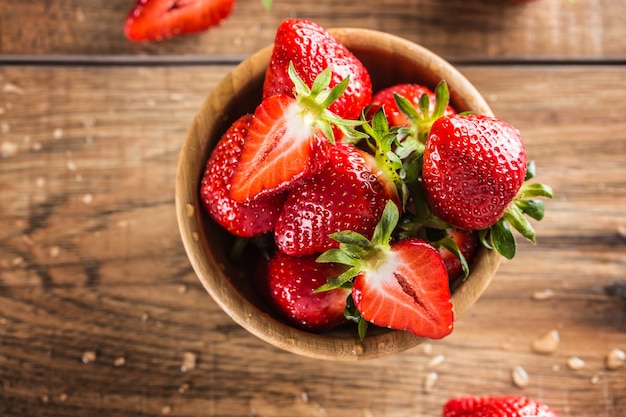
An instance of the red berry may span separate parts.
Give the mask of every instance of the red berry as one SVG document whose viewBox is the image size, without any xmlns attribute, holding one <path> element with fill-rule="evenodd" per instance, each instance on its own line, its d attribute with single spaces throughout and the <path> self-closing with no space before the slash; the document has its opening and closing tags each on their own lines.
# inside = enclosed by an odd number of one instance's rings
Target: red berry
<svg viewBox="0 0 626 417">
<path fill-rule="evenodd" d="M 368 268 L 354 279 L 352 294 L 355 306 L 365 320 L 377 325 L 398 330 L 407 330 L 419 336 L 440 339 L 451 333 L 453 326 L 453 310 L 447 272 L 442 259 L 437 250 L 427 242 L 413 237 L 390 243 L 390 250 L 384 250 L 375 255 L 376 267 Z"/>
<path fill-rule="evenodd" d="M 519 131 L 507 123 L 498 119 L 481 115 L 457 115 L 442 117 L 433 124 L 426 144 L 423 166 L 423 182 L 429 203 L 434 213 L 449 224 L 462 229 L 475 230 L 488 228 L 498 221 L 519 190 L 525 179 L 527 162 L 525 150 Z"/>
<path fill-rule="evenodd" d="M 291 255 L 299 255 L 316 253 L 338 246 L 338 243 L 329 237 L 331 233 L 350 230 L 370 237 L 390 196 L 369 166 L 364 153 L 352 145 L 338 144 L 330 148 L 328 162 L 321 171 L 291 190 L 283 207 L 275 228 L 275 240 L 280 250 Z"/>
<path fill-rule="evenodd" d="M 344 311 L 349 290 L 341 288 L 323 292 L 313 293 L 316 289 L 325 284 L 328 278 L 335 277 L 345 271 L 345 267 L 338 264 L 316 262 L 316 256 L 293 257 L 277 251 L 268 263 L 267 270 L 267 285 L 272 303 L 279 314 L 292 325 L 305 330 L 316 332 L 327 331 L 347 322 L 344 316 Z"/>
<path fill-rule="evenodd" d="M 232 13 L 236 0 L 138 0 L 129 13 L 124 28 L 124 33 L 129 40 L 137 42 L 142 41 L 157 41 L 184 34 L 188 34 L 202 31 L 218 24 Z"/>
<path fill-rule="evenodd" d="M 448 235 L 453 239 L 467 263 L 469 265 L 477 253 L 479 246 L 478 232 L 452 228 L 447 230 Z M 439 251 L 442 257 L 448 273 L 449 279 L 452 280 L 458 276 L 463 272 L 462 264 L 458 256 L 443 247 L 439 247 Z"/>
<path fill-rule="evenodd" d="M 262 195 L 271 195 L 287 189 L 318 170 L 326 163 L 328 140 L 316 126 L 309 125 L 300 115 L 299 106 L 294 98 L 284 95 L 275 95 L 263 100 L 256 109 L 245 140 L 240 161 L 232 177 L 231 197 L 237 201 L 246 201 Z"/>
<path fill-rule="evenodd" d="M 246 115 L 234 122 L 220 140 L 212 152 L 206 166 L 200 188 L 200 197 L 204 208 L 213 219 L 232 234 L 244 237 L 250 237 L 273 230 L 286 196 L 284 193 L 248 202 L 236 202 L 229 197 L 230 181 L 240 157 L 244 139 L 251 119 L 251 115 Z"/>
<path fill-rule="evenodd" d="M 443 417 L 542 417 L 558 417 L 556 413 L 548 406 L 540 402 L 530 398 L 522 396 L 479 397 L 475 396 L 469 396 L 450 399 L 444 406 L 442 413 Z"/>
<path fill-rule="evenodd" d="M 346 77 L 350 77 L 349 83 L 344 93 L 334 103 L 330 105 L 329 110 L 344 119 L 358 119 L 363 109 L 370 101 L 372 93 L 371 79 L 365 67 L 344 45 L 339 42 L 322 27 L 311 21 L 300 19 L 287 19 L 281 23 L 276 32 L 273 51 L 263 87 L 263 97 L 279 94 L 293 95 L 294 84 L 288 75 L 288 66 L 291 61 L 303 80 L 310 88 L 317 76 L 326 68 L 330 68 L 332 73 L 331 88 L 338 84 Z"/>
</svg>

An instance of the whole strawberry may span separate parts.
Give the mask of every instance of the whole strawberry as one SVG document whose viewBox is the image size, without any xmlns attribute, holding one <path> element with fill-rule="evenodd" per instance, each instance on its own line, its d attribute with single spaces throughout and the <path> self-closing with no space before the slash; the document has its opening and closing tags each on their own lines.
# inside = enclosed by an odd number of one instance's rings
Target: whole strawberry
<svg viewBox="0 0 626 417">
<path fill-rule="evenodd" d="M 330 84 L 331 88 L 338 84 L 343 80 L 349 77 L 349 81 L 344 93 L 328 108 L 331 112 L 345 119 L 358 119 L 363 109 L 370 101 L 372 94 L 372 86 L 370 77 L 368 72 L 361 62 L 342 44 L 335 39 L 328 31 L 316 23 L 302 19 L 287 19 L 281 23 L 276 32 L 273 50 L 263 87 L 263 98 L 278 94 L 293 95 L 294 84 L 288 75 L 288 68 L 291 61 L 307 86 L 311 87 L 314 81 L 323 70 L 330 67 L 332 75 Z"/>
<path fill-rule="evenodd" d="M 329 263 L 316 263 L 316 256 L 293 257 L 278 251 L 272 256 L 267 266 L 267 285 L 269 296 L 276 311 L 286 320 L 298 328 L 314 332 L 327 331 L 347 322 L 344 313 L 349 290 L 340 288 L 325 292 L 314 292 L 317 288 L 326 283 L 328 278 L 335 277 L 347 269 L 342 265 Z"/>
<path fill-rule="evenodd" d="M 371 237 L 387 200 L 391 197 L 377 176 L 373 173 L 371 163 L 367 154 L 352 145 L 339 143 L 329 148 L 329 160 L 322 170 L 307 180 L 291 189 L 276 224 L 275 231 L 275 239 L 278 247 L 281 251 L 295 256 L 320 252 L 338 246 L 337 242 L 329 237 L 331 233 L 349 230 Z"/>
<path fill-rule="evenodd" d="M 509 124 L 496 118 L 480 115 L 457 115 L 441 117 L 433 124 L 427 141 L 423 159 L 423 183 L 429 203 L 434 213 L 449 224 L 461 229 L 472 230 L 486 229 L 498 222 L 520 189 L 525 179 L 527 162 L 525 149 L 519 131 Z"/>
<path fill-rule="evenodd" d="M 558 417 L 556 413 L 548 406 L 536 400 L 523 396 L 511 396 L 489 397 L 468 396 L 450 399 L 444 406 L 442 412 L 442 417 Z"/>
<path fill-rule="evenodd" d="M 124 26 L 124 33 L 128 39 L 135 42 L 144 41 L 160 41 L 184 34 L 196 33 L 217 25 L 231 14 L 235 4 L 235 0 L 138 0 L 129 13 Z"/>
<path fill-rule="evenodd" d="M 252 237 L 273 230 L 287 193 L 278 194 L 248 202 L 238 202 L 230 199 L 230 181 L 240 157 L 243 144 L 252 115 L 244 115 L 233 123 L 219 141 L 210 156 L 201 182 L 200 191 L 201 201 L 205 210 L 214 220 L 232 234 L 242 237 Z"/>
</svg>

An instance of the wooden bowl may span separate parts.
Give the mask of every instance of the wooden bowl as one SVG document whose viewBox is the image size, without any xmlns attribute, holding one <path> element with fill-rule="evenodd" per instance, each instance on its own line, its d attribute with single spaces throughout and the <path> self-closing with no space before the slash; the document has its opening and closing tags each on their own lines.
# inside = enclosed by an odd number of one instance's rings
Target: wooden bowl
<svg viewBox="0 0 626 417">
<path fill-rule="evenodd" d="M 184 247 L 195 272 L 207 291 L 218 305 L 237 323 L 259 338 L 281 349 L 309 357 L 333 360 L 363 360 L 397 353 L 418 345 L 425 340 L 408 332 L 384 329 L 369 332 L 364 341 L 359 340 L 354 327 L 325 334 L 315 334 L 297 329 L 280 320 L 254 291 L 252 281 L 252 261 L 247 265 L 234 265 L 227 257 L 233 239 L 203 212 L 199 198 L 199 186 L 209 154 L 229 125 L 241 115 L 252 112 L 261 99 L 262 84 L 272 49 L 271 45 L 249 57 L 229 73 L 207 97 L 190 127 L 180 155 L 175 190 L 177 218 Z M 448 83 L 452 105 L 459 111 L 470 110 L 489 115 L 493 114 L 484 99 L 466 78 L 448 63 L 427 49 L 405 40 L 388 34 L 370 30 L 350 28 L 328 30 L 364 63 L 370 73 L 375 91 L 399 82 L 413 82 L 423 84 L 433 89 L 442 78 Z M 498 268 L 500 257 L 497 253 L 482 248 L 471 266 L 471 275 L 465 281 L 453 286 L 452 295 L 456 318 L 462 315 L 480 297 Z"/>
</svg>

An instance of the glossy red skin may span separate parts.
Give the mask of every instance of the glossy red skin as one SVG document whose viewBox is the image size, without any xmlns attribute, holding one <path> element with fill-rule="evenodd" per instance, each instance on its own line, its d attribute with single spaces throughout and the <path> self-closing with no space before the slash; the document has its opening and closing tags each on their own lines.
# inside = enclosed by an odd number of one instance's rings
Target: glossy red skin
<svg viewBox="0 0 626 417">
<path fill-rule="evenodd" d="M 267 285 L 269 296 L 276 311 L 289 323 L 301 329 L 313 332 L 323 332 L 331 330 L 347 322 L 344 311 L 349 290 L 341 288 L 317 293 L 313 293 L 314 290 L 325 284 L 329 277 L 335 277 L 345 271 L 347 267 L 337 264 L 316 262 L 317 255 L 312 255 L 301 257 L 293 257 L 277 251 L 267 264 Z"/>
<path fill-rule="evenodd" d="M 423 94 L 428 94 L 430 101 L 430 110 L 433 110 L 435 102 L 435 93 L 427 87 L 422 85 L 405 83 L 391 86 L 381 90 L 374 94 L 370 105 L 367 112 L 367 117 L 370 118 L 383 106 L 386 114 L 388 122 L 390 126 L 410 126 L 410 122 L 406 117 L 398 108 L 395 101 L 394 94 L 396 93 L 410 101 L 416 109 L 419 109 L 419 100 Z M 457 113 L 452 106 L 447 105 L 443 115 L 452 115 Z"/>
<path fill-rule="evenodd" d="M 389 265 L 374 272 L 366 272 L 357 276 L 354 281 L 352 295 L 355 306 L 365 320 L 382 327 L 387 327 L 397 330 L 407 330 L 418 336 L 436 339 L 441 339 L 452 332 L 454 315 L 447 273 L 442 259 L 435 247 L 424 241 L 413 237 L 391 243 L 391 251 L 386 261 Z"/>
<path fill-rule="evenodd" d="M 371 171 L 361 150 L 346 144 L 337 144 L 329 148 L 329 160 L 322 170 L 315 175 L 291 189 L 275 226 L 275 240 L 279 249 L 287 254 L 298 256 L 321 252 L 338 247 L 338 243 L 327 235 L 335 232 L 350 230 L 371 238 L 374 229 L 380 218 L 387 200 L 391 198 L 375 174 Z"/>
<path fill-rule="evenodd" d="M 124 26 L 124 33 L 128 39 L 135 42 L 146 41 L 158 41 L 185 34 L 196 33 L 217 25 L 231 14 L 235 4 L 235 0 L 138 0 L 129 13 Z"/>
<path fill-rule="evenodd" d="M 230 180 L 240 157 L 243 144 L 252 115 L 245 115 L 233 123 L 219 141 L 208 159 L 200 187 L 200 197 L 203 207 L 213 220 L 234 235 L 244 237 L 251 237 L 273 230 L 286 196 L 286 193 L 279 194 L 247 202 L 238 202 L 230 198 Z"/>
<path fill-rule="evenodd" d="M 545 404 L 530 398 L 522 396 L 510 396 L 489 397 L 485 396 L 472 396 L 452 398 L 443 406 L 442 417 L 550 417 L 558 417 L 555 411 Z"/>
<path fill-rule="evenodd" d="M 451 225 L 461 229 L 472 230 L 486 229 L 498 221 L 523 184 L 526 173 L 527 157 L 519 131 L 509 124 L 496 118 L 479 115 L 456 115 L 440 117 L 433 125 L 426 144 L 422 174 L 424 187 L 429 205 L 435 214 Z"/>
<path fill-rule="evenodd" d="M 296 71 L 302 80 L 310 87 L 317 76 L 329 66 L 332 71 L 331 89 L 346 77 L 350 76 L 349 84 L 342 96 L 330 105 L 329 110 L 345 119 L 358 119 L 364 107 L 370 102 L 372 94 L 372 86 L 369 74 L 363 65 L 345 46 L 340 43 L 322 27 L 315 23 L 304 19 L 287 19 L 281 23 L 276 32 L 273 51 L 263 87 L 263 97 L 279 94 L 293 95 L 294 86 L 288 75 L 289 61 L 293 62 Z"/>
</svg>

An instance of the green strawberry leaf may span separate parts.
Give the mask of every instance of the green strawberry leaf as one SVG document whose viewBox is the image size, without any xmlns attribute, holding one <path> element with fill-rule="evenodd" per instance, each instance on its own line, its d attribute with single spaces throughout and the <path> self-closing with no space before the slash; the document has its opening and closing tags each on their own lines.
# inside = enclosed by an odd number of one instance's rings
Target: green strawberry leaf
<svg viewBox="0 0 626 417">
<path fill-rule="evenodd" d="M 535 232 L 532 226 L 529 221 L 525 218 L 524 213 L 517 205 L 512 205 L 504 212 L 503 219 L 507 222 L 524 237 L 534 243 L 536 242 L 536 237 Z"/>
<path fill-rule="evenodd" d="M 545 206 L 543 202 L 539 200 L 521 200 L 515 203 L 521 209 L 523 213 L 536 220 L 542 220 L 544 216 L 545 212 Z"/>
<path fill-rule="evenodd" d="M 344 78 L 343 80 L 332 88 L 329 88 L 332 77 L 332 73 L 329 66 L 316 77 L 311 88 L 299 77 L 291 60 L 288 69 L 288 74 L 294 85 L 296 100 L 302 108 L 310 115 L 311 119 L 315 121 L 314 125 L 321 130 L 324 135 L 331 143 L 335 143 L 335 139 L 333 126 L 337 127 L 348 139 L 355 142 L 366 137 L 368 136 L 354 128 L 363 124 L 361 120 L 346 120 L 341 118 L 330 111 L 328 107 L 344 93 L 349 83 L 349 77 Z"/>
<path fill-rule="evenodd" d="M 452 253 L 460 260 L 462 269 L 464 274 L 464 279 L 466 279 L 469 275 L 470 270 L 469 265 L 466 260 L 460 249 L 455 241 L 446 233 L 446 236 L 432 243 L 437 247 L 443 247 Z"/>
<path fill-rule="evenodd" d="M 508 225 L 504 219 L 500 219 L 497 223 L 490 228 L 490 239 L 494 249 L 504 257 L 507 259 L 511 259 L 515 256 L 516 250 L 516 245 L 515 238 Z"/>
<path fill-rule="evenodd" d="M 358 322 L 358 333 L 360 340 L 364 340 L 369 326 L 369 322 L 361 317 L 360 318 Z"/>
<path fill-rule="evenodd" d="M 388 249 L 390 239 L 399 220 L 399 212 L 397 207 L 393 201 L 389 200 L 386 204 L 379 222 L 376 226 L 371 241 L 373 246 L 379 245 Z"/>
<path fill-rule="evenodd" d="M 527 167 L 525 179 L 524 181 L 527 181 L 535 177 L 536 173 L 536 167 L 535 162 L 531 160 L 527 163 Z"/>
<path fill-rule="evenodd" d="M 518 193 L 518 196 L 515 198 L 521 199 L 538 197 L 553 198 L 553 190 L 548 186 L 544 184 L 538 183 L 533 183 L 529 184 L 523 184 Z"/>
<path fill-rule="evenodd" d="M 401 177 L 401 173 L 403 166 L 401 159 L 393 149 L 395 142 L 395 134 L 389 130 L 388 122 L 382 108 L 375 113 L 370 123 L 366 123 L 364 115 L 362 118 L 363 123 L 361 126 L 367 136 L 366 142 L 373 156 L 377 166 L 394 185 L 402 202 L 403 206 L 408 199 L 408 191 L 406 186 Z"/>
<path fill-rule="evenodd" d="M 356 323 L 357 323 L 357 330 L 360 340 L 364 340 L 367 332 L 369 323 L 364 319 L 362 317 L 360 313 L 356 308 L 351 294 L 347 297 L 346 306 L 344 310 L 344 314 L 345 318 Z"/>
</svg>

